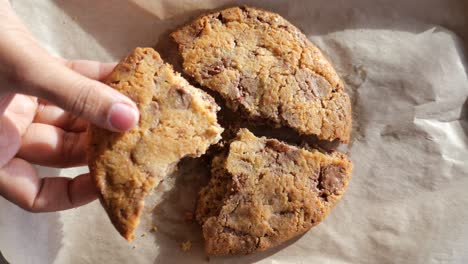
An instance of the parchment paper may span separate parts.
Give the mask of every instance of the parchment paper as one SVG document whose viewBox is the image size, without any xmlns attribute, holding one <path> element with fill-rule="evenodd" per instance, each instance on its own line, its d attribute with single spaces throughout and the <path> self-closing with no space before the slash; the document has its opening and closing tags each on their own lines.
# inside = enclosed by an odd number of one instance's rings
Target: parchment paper
<svg viewBox="0 0 468 264">
<path fill-rule="evenodd" d="M 129 0 L 46 0 L 24 1 L 12 1 L 14 8 L 39 40 L 50 52 L 67 58 L 117 61 L 137 46 L 156 46 L 165 58 L 172 58 L 168 32 L 210 9 L 245 3 L 266 8 L 279 13 L 303 30 L 306 35 L 324 51 L 345 81 L 353 100 L 354 129 L 349 151 L 354 164 L 353 176 L 344 198 L 322 223 L 303 236 L 277 249 L 253 255 L 211 259 L 209 263 L 468 263 L 468 84 L 463 51 L 468 47 L 468 3 L 464 1 L 433 0 L 395 1 L 371 0 L 249 1 Z M 0 197 L 0 249 L 7 260 L 15 263 L 206 263 L 199 226 L 184 221 L 184 212 L 192 210 L 198 187 L 203 184 L 208 170 L 199 161 L 187 160 L 181 166 L 177 176 L 165 181 L 151 198 L 135 242 L 130 244 L 120 238 L 97 201 L 80 208 L 58 213 L 32 214 L 23 211 Z M 41 175 L 77 175 L 87 168 L 61 170 L 40 168 Z M 193 241 L 193 249 L 183 253 L 178 246 L 185 240 Z M 147 232 L 154 223 L 159 230 L 155 233 Z"/>
</svg>

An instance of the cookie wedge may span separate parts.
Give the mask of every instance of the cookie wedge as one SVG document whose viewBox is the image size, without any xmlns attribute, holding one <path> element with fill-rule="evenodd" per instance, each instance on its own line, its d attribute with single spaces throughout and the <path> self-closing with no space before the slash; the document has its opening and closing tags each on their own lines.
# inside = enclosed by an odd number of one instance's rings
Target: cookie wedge
<svg viewBox="0 0 468 264">
<path fill-rule="evenodd" d="M 209 146 L 219 141 L 220 135 L 223 130 L 218 123 L 216 114 L 219 108 L 211 97 L 203 91 L 192 86 L 177 73 L 175 73 L 170 65 L 165 64 L 157 52 L 150 48 L 136 48 L 129 56 L 119 63 L 105 83 L 132 99 L 137 105 L 140 112 L 140 119 L 136 128 L 124 133 L 115 133 L 93 126 L 89 130 L 90 140 L 88 158 L 90 172 L 96 183 L 101 195 L 101 201 L 115 227 L 124 238 L 130 241 L 134 238 L 133 231 L 138 225 L 144 202 L 145 196 L 165 177 L 173 171 L 179 160 L 185 157 L 197 157 L 205 153 Z"/>
<path fill-rule="evenodd" d="M 212 255 L 247 254 L 271 248 L 306 232 L 325 218 L 329 212 L 341 198 L 348 184 L 352 165 L 346 156 L 340 153 L 324 154 L 317 151 L 312 152 L 292 146 L 274 139 L 258 138 L 246 129 L 241 129 L 236 138 L 230 145 L 228 151 L 214 158 L 212 164 L 212 174 L 208 185 L 201 190 L 196 211 L 196 219 L 202 225 L 206 253 Z"/>
<path fill-rule="evenodd" d="M 318 48 L 310 42 L 306 36 L 290 23 L 277 14 L 251 7 L 234 7 L 202 16 L 187 25 L 172 33 L 172 37 L 179 46 L 185 73 L 194 78 L 199 84 L 220 94 L 232 110 L 239 111 L 247 118 L 256 121 L 264 121 L 276 127 L 287 126 L 304 135 L 316 135 L 319 139 L 331 141 L 338 140 L 348 144 L 352 122 L 350 99 L 346 93 L 342 82 L 334 69 Z"/>
</svg>

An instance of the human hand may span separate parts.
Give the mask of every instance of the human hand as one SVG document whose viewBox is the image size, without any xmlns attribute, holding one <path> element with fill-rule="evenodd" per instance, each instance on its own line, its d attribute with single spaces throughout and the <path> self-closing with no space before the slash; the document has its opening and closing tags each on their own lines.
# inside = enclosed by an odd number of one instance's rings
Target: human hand
<svg viewBox="0 0 468 264">
<path fill-rule="evenodd" d="M 88 122 L 113 131 L 125 131 L 135 126 L 138 121 L 138 110 L 131 100 L 109 87 L 98 81 L 108 75 L 115 65 L 88 61 L 69 61 L 52 57 L 40 47 L 12 10 L 8 0 L 0 0 L 0 30 L 2 36 L 0 40 L 0 195 L 28 211 L 37 212 L 64 210 L 85 204 L 97 198 L 97 189 L 88 173 L 72 179 L 63 177 L 53 177 L 39 178 L 32 164 L 36 164 L 55 167 L 69 167 L 86 164 L 86 145 L 85 132 Z"/>
</svg>

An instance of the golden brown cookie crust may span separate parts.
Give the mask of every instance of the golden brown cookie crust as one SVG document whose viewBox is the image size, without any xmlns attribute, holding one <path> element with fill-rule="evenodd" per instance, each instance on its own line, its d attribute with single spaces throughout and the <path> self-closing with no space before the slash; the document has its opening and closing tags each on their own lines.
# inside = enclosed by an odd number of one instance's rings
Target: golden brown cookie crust
<svg viewBox="0 0 468 264">
<path fill-rule="evenodd" d="M 305 35 L 294 26 L 277 14 L 255 8 L 245 7 L 234 7 L 202 16 L 191 23 L 172 33 L 173 39 L 178 43 L 183 60 L 184 71 L 202 85 L 219 93 L 231 109 L 238 110 L 250 119 L 257 120 L 264 120 L 275 126 L 287 126 L 304 135 L 317 135 L 319 139 L 331 141 L 337 139 L 348 144 L 351 127 L 351 106 L 349 97 L 344 90 L 344 86 L 336 72 L 317 47 L 310 42 Z"/>
<path fill-rule="evenodd" d="M 348 184 L 352 165 L 345 155 L 339 153 L 325 154 L 316 151 L 312 152 L 288 145 L 275 139 L 258 138 L 246 129 L 241 129 L 237 137 L 230 145 L 228 152 L 215 157 L 212 164 L 212 177 L 209 183 L 200 193 L 195 216 L 202 226 L 206 252 L 211 255 L 246 254 L 271 248 L 305 232 L 321 221 L 341 198 Z"/>
<path fill-rule="evenodd" d="M 133 232 L 138 224 L 145 197 L 153 187 L 172 171 L 180 159 L 187 156 L 197 157 L 205 153 L 209 146 L 219 141 L 222 129 L 217 122 L 216 112 L 219 108 L 211 97 L 203 91 L 193 87 L 178 74 L 174 72 L 171 66 L 164 63 L 157 52 L 149 48 L 137 48 L 115 68 L 106 83 L 131 99 L 137 104 L 140 112 L 140 120 L 136 128 L 124 133 L 115 133 L 94 126 L 90 127 L 89 133 L 90 139 L 88 160 L 91 174 L 100 190 L 102 203 L 114 225 L 121 235 L 130 241 L 134 237 Z"/>
</svg>

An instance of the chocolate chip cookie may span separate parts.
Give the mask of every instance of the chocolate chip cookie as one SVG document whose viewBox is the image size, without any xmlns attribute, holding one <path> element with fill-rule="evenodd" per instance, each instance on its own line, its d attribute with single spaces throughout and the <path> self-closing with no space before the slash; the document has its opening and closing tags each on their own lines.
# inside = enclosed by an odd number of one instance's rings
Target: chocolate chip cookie
<svg viewBox="0 0 468 264">
<path fill-rule="evenodd" d="M 265 250 L 306 232 L 312 227 L 322 221 L 329 211 L 341 198 L 347 186 L 352 165 L 345 155 L 339 153 L 325 154 L 316 151 L 312 152 L 292 146 L 274 139 L 258 138 L 246 129 L 241 129 L 236 138 L 230 145 L 228 151 L 214 158 L 212 164 L 212 178 L 208 184 L 200 193 L 195 216 L 202 226 L 206 252 L 210 255 L 245 254 Z"/>
<path fill-rule="evenodd" d="M 121 235 L 130 241 L 134 237 L 133 232 L 138 224 L 145 197 L 154 186 L 173 170 L 180 159 L 187 156 L 197 157 L 205 153 L 209 146 L 219 141 L 222 129 L 217 122 L 216 112 L 219 108 L 211 97 L 203 91 L 193 87 L 177 73 L 175 73 L 170 65 L 164 63 L 157 52 L 149 48 L 137 48 L 115 68 L 106 83 L 136 102 L 141 114 L 138 126 L 127 133 L 114 133 L 94 126 L 90 127 L 89 163 L 90 171 L 101 193 L 101 201 L 112 222 Z"/>
<path fill-rule="evenodd" d="M 349 141 L 351 125 L 351 109 L 350 100 L 344 89 L 343 83 L 331 65 L 316 46 L 311 43 L 296 27 L 277 14 L 255 8 L 245 7 L 234 7 L 202 16 L 189 24 L 172 33 L 172 37 L 178 44 L 183 60 L 184 71 L 202 85 L 220 94 L 231 109 L 239 111 L 251 120 L 264 121 L 277 127 L 287 126 L 304 135 L 316 135 L 319 139 L 331 141 L 337 139 L 345 143 Z"/>
</svg>

